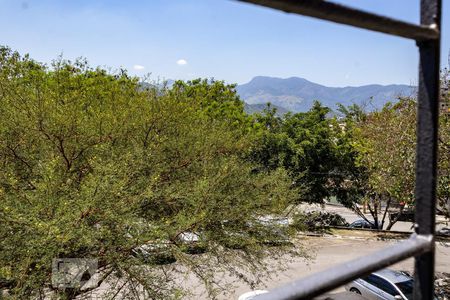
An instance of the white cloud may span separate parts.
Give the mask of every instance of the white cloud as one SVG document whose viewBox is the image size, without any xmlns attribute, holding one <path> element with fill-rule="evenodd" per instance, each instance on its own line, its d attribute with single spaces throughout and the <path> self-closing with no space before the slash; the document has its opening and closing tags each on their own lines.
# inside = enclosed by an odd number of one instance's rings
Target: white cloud
<svg viewBox="0 0 450 300">
<path fill-rule="evenodd" d="M 187 63 L 188 62 L 184 59 L 180 59 L 175 62 L 179 65 L 186 65 Z"/>
<path fill-rule="evenodd" d="M 140 65 L 134 65 L 133 68 L 135 70 L 139 70 L 137 71 L 141 70 L 144 70 L 146 68 L 144 66 Z"/>
</svg>

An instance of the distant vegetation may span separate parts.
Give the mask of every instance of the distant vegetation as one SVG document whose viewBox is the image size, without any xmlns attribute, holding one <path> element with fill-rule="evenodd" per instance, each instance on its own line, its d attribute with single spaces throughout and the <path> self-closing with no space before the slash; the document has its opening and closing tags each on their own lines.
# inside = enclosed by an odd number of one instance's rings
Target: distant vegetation
<svg viewBox="0 0 450 300">
<path fill-rule="evenodd" d="M 288 110 L 278 106 L 276 106 L 268 102 L 269 103 L 259 104 L 250 104 L 244 103 L 244 109 L 247 114 L 261 113 L 270 106 L 269 109 L 272 108 L 276 109 L 276 115 L 281 117 L 290 111 L 288 111 Z"/>
<path fill-rule="evenodd" d="M 393 207 L 403 203 L 413 204 L 414 124 L 414 100 L 404 99 L 397 104 L 387 104 L 382 111 L 366 112 L 357 105 L 340 107 L 340 116 L 329 116 L 330 109 L 316 101 L 308 112 L 279 115 L 275 107 L 267 106 L 261 113 L 247 114 L 234 86 L 211 80 L 176 81 L 168 87 L 141 83 L 123 71 L 111 73 L 99 68 L 93 70 L 83 59 L 72 62 L 59 59 L 48 67 L 3 46 L 0 50 L 0 215 L 0 289 L 7 288 L 12 297 L 22 299 L 53 293 L 64 299 L 71 299 L 85 292 L 78 289 L 58 290 L 50 285 L 52 259 L 60 257 L 93 257 L 99 259 L 99 266 L 105 277 L 113 277 L 130 286 L 137 286 L 149 298 L 181 298 L 186 292 L 174 280 L 181 270 L 195 274 L 213 297 L 223 289 L 215 280 L 215 274 L 223 272 L 253 286 L 267 270 L 266 258 L 285 254 L 306 255 L 302 251 L 279 239 L 294 233 L 267 221 L 285 216 L 301 202 L 322 203 L 324 199 L 334 196 L 343 204 L 358 211 L 357 204 L 368 203 L 373 212 L 382 200 Z M 443 204 L 450 198 L 449 175 L 450 163 L 448 130 L 443 130 L 441 136 L 440 179 L 439 198 Z M 300 230 L 317 226 L 308 222 L 309 218 L 297 218 L 293 229 Z M 163 272 L 159 265 L 176 259 L 178 268 Z M 197 236 L 198 249 L 194 249 L 182 237 L 187 234 Z M 165 256 L 163 260 L 147 259 L 142 249 Z M 450 128 L 448 119 L 442 119 L 442 128 Z"/>
<path fill-rule="evenodd" d="M 237 91 L 240 96 L 248 105 L 253 106 L 264 104 L 268 102 L 284 110 L 290 111 L 294 113 L 299 112 L 305 112 L 311 109 L 315 100 L 320 100 L 322 104 L 330 109 L 334 112 L 338 107 L 338 103 L 348 106 L 355 104 L 360 106 L 364 106 L 370 111 L 381 109 L 387 102 L 391 102 L 399 97 L 409 97 L 415 95 L 416 87 L 407 85 L 379 85 L 375 84 L 362 86 L 350 87 L 329 87 L 314 83 L 302 78 L 294 77 L 284 79 L 272 77 L 258 76 L 253 78 L 250 82 L 237 86 Z"/>
</svg>

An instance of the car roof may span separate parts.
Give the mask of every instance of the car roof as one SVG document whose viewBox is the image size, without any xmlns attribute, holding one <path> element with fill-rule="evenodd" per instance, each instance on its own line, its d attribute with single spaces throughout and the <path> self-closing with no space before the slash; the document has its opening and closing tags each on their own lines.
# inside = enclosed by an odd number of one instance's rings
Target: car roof
<svg viewBox="0 0 450 300">
<path fill-rule="evenodd" d="M 394 283 L 402 282 L 407 281 L 412 279 L 412 278 L 401 272 L 392 270 L 390 269 L 383 269 L 372 273 L 374 274 L 382 277 Z"/>
<path fill-rule="evenodd" d="M 355 221 L 351 224 L 358 223 L 365 223 L 370 224 L 370 223 L 363 219 L 359 219 Z"/>
<path fill-rule="evenodd" d="M 357 219 L 359 220 L 355 220 L 352 224 L 354 223 L 358 223 L 365 222 L 365 220 L 361 219 Z"/>
</svg>

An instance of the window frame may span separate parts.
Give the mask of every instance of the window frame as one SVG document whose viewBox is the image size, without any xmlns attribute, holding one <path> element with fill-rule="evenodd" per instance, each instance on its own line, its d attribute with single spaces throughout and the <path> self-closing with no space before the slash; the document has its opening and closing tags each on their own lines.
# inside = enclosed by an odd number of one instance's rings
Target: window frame
<svg viewBox="0 0 450 300">
<path fill-rule="evenodd" d="M 255 4 L 283 11 L 321 19 L 406 38 L 416 41 L 419 50 L 418 103 L 416 159 L 415 214 L 415 232 L 409 239 L 379 251 L 369 256 L 353 260 L 278 288 L 257 298 L 261 300 L 278 299 L 310 299 L 358 278 L 408 258 L 415 257 L 414 287 L 413 299 L 433 299 L 434 284 L 435 244 L 434 237 L 435 231 L 437 165 L 437 138 L 438 134 L 440 57 L 441 23 L 442 0 L 420 0 L 420 25 L 414 24 L 363 11 L 328 1 L 318 0 L 236 0 L 243 2 Z"/>
</svg>

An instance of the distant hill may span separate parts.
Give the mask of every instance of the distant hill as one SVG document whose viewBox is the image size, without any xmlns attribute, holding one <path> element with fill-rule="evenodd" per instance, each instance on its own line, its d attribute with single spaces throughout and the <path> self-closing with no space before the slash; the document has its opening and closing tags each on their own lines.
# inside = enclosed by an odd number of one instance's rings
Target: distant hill
<svg viewBox="0 0 450 300">
<path fill-rule="evenodd" d="M 248 104 L 244 102 L 244 109 L 246 113 L 251 114 L 258 112 L 262 112 L 266 107 L 267 109 L 267 104 Z M 276 108 L 276 115 L 281 116 L 282 116 L 288 112 L 290 111 L 286 109 L 285 108 L 273 105 L 271 105 L 272 108 Z"/>
<path fill-rule="evenodd" d="M 346 105 L 350 105 L 354 103 L 367 105 L 367 109 L 372 110 L 380 108 L 386 103 L 390 101 L 394 103 L 399 96 L 414 96 L 416 87 L 405 85 L 368 85 L 356 87 L 329 87 L 314 83 L 302 78 L 294 77 L 285 79 L 261 76 L 256 76 L 250 82 L 237 86 L 237 91 L 241 98 L 248 104 L 250 108 L 261 108 L 261 106 L 254 106 L 268 103 L 269 102 L 280 109 L 295 112 L 303 112 L 310 109 L 314 100 L 318 100 L 324 105 L 334 109 L 337 107 L 337 102 Z"/>
</svg>

